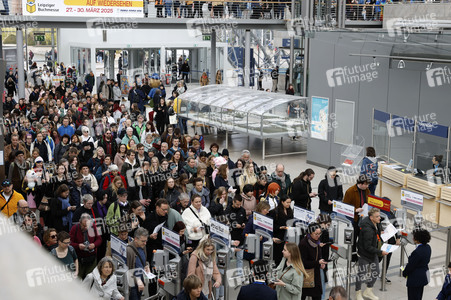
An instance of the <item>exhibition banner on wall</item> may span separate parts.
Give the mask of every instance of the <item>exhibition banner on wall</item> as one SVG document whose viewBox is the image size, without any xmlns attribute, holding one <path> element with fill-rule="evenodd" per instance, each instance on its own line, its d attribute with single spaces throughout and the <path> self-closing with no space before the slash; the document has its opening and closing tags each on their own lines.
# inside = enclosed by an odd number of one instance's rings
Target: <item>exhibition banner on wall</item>
<svg viewBox="0 0 451 300">
<path fill-rule="evenodd" d="M 23 15 L 42 16 L 63 16 L 86 17 L 122 17 L 130 18 L 143 17 L 143 0 L 22 0 L 22 9 Z"/>
<path fill-rule="evenodd" d="M 326 141 L 328 140 L 329 116 L 329 99 L 320 97 L 312 96 L 311 101 L 311 124 L 310 133 L 312 138 L 314 138 Z"/>
</svg>

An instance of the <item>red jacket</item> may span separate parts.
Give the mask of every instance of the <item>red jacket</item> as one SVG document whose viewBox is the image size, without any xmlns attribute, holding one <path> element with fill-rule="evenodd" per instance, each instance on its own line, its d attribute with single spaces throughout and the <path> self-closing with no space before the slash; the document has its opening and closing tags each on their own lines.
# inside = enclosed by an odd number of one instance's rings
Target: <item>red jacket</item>
<svg viewBox="0 0 451 300">
<path fill-rule="evenodd" d="M 106 175 L 102 186 L 103 190 L 106 190 L 109 186 L 111 182 L 112 182 L 114 178 L 111 173 L 109 173 Z M 117 176 L 120 176 L 124 185 L 124 188 L 127 189 L 127 183 L 124 176 L 121 175 L 119 171 Z"/>
<path fill-rule="evenodd" d="M 95 247 L 94 252 L 90 252 L 86 251 L 80 249 L 79 244 L 85 243 L 85 238 L 83 233 L 79 224 L 77 224 L 72 226 L 70 233 L 71 245 L 76 251 L 78 258 L 80 258 L 97 255 L 97 248 L 102 244 L 102 238 L 98 234 L 94 223 L 91 228 L 88 228 L 88 239 L 89 243 L 94 243 Z"/>
</svg>

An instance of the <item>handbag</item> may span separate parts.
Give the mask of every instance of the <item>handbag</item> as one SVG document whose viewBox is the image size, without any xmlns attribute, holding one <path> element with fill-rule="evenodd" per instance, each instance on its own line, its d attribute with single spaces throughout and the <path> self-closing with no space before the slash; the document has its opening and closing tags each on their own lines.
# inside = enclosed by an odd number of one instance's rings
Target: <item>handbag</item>
<svg viewBox="0 0 451 300">
<path fill-rule="evenodd" d="M 172 126 L 173 125 L 177 124 L 177 114 L 172 114 L 174 115 L 169 115 L 169 122 Z"/>
<path fill-rule="evenodd" d="M 307 277 L 304 277 L 303 286 L 303 288 L 314 288 L 315 286 L 315 269 L 313 268 L 311 269 L 306 269 Z M 318 246 L 316 247 L 317 251 L 315 262 L 318 258 Z"/>
<path fill-rule="evenodd" d="M 198 219 L 205 230 L 205 232 L 207 235 L 210 234 L 210 230 L 209 225 L 205 224 L 194 211 L 191 207 L 189 207 L 192 212 Z"/>
<path fill-rule="evenodd" d="M 45 196 L 44 195 L 38 207 L 38 210 L 42 212 L 46 212 L 50 210 L 50 205 L 49 201 L 50 199 Z"/>
</svg>

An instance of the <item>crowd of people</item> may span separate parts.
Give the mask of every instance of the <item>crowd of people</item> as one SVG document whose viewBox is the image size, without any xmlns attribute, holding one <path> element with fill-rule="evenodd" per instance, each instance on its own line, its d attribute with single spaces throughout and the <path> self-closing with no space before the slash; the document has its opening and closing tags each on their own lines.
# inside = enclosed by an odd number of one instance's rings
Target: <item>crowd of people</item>
<svg viewBox="0 0 451 300">
<path fill-rule="evenodd" d="M 65 87 L 63 81 L 58 87 L 34 86 L 29 95 L 16 103 L 12 94 L 8 93 L 3 104 L 4 113 L 5 163 L 7 178 L 3 181 L 0 196 L 0 211 L 15 224 L 22 227 L 34 242 L 45 249 L 82 280 L 87 289 L 102 299 L 124 299 L 117 289 L 110 239 L 110 234 L 127 243 L 127 265 L 129 269 L 152 270 L 154 250 L 163 249 L 161 230 L 155 230 L 160 224 L 180 234 L 182 273 L 184 289 L 177 299 L 198 299 L 211 298 L 217 288 L 216 298 L 223 299 L 222 276 L 216 264 L 216 244 L 208 237 L 211 218 L 230 226 L 233 253 L 238 268 L 244 268 L 244 263 L 255 258 L 245 251 L 245 235 L 254 232 L 253 212 L 273 218 L 273 239 L 275 271 L 274 292 L 278 299 L 324 299 L 330 241 L 329 234 L 333 199 L 355 206 L 355 244 L 361 270 L 379 269 L 379 256 L 388 255 L 377 246 L 381 230 L 379 209 L 371 209 L 366 217 L 360 215 L 369 194 L 374 192 L 377 181 L 377 163 L 374 150 L 369 146 L 358 182 L 344 193 L 335 168 L 330 166 L 318 188 L 318 193 L 313 192 L 311 184 L 316 172 L 308 168 L 292 180 L 282 164 L 277 164 L 273 172 L 253 161 L 250 151 L 242 150 L 240 157 L 230 157 L 228 149 L 222 149 L 214 142 L 207 146 L 202 135 L 189 133 L 185 121 L 169 122 L 168 116 L 177 112 L 180 105 L 179 95 L 187 89 L 181 81 L 168 96 L 162 82 L 156 83 L 146 76 L 132 87 L 127 101 L 115 97 L 114 89 L 118 83 L 110 79 L 105 82 L 106 87 L 94 95 L 91 89 L 77 89 L 73 85 Z M 427 280 L 415 280 L 426 271 L 431 253 L 428 232 L 418 230 L 413 237 L 420 244 L 403 273 L 408 277 L 409 299 L 417 299 Z M 309 225 L 299 245 L 284 242 L 288 219 L 293 219 L 293 205 L 312 210 L 312 198 L 319 196 L 320 215 Z M 369 276 L 367 280 L 357 281 L 357 299 L 378 299 L 371 290 L 377 277 Z M 140 299 L 145 287 L 143 274 L 134 274 L 129 299 Z M 239 299 L 254 299 L 257 294 L 243 287 Z M 341 290 L 334 292 L 330 299 L 345 299 Z M 265 284 L 270 276 L 258 279 L 253 284 Z M 154 110 L 146 117 L 145 106 L 152 106 Z M 367 290 L 360 292 L 362 281 L 367 281 Z M 271 262 L 262 261 L 253 265 L 267 265 Z M 155 293 L 155 286 L 149 285 L 149 290 Z M 263 273 L 254 269 L 254 276 Z M 422 261 L 415 259 L 420 254 Z"/>
</svg>

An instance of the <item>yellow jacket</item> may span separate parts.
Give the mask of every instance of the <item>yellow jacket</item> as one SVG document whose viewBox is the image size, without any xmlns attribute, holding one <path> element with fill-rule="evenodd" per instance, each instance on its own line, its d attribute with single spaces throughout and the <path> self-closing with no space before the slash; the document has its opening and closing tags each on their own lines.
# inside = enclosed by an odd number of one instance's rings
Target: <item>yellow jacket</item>
<svg viewBox="0 0 451 300">
<path fill-rule="evenodd" d="M 0 209 L 2 209 L 1 213 L 3 213 L 8 217 L 12 216 L 17 210 L 17 205 L 19 200 L 24 200 L 23 195 L 13 190 L 12 194 L 7 204 L 6 205 L 6 200 L 3 194 L 3 190 L 1 191 L 0 192 Z"/>
</svg>

